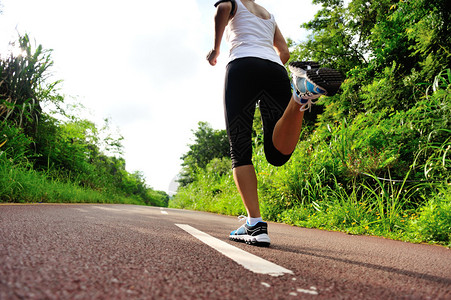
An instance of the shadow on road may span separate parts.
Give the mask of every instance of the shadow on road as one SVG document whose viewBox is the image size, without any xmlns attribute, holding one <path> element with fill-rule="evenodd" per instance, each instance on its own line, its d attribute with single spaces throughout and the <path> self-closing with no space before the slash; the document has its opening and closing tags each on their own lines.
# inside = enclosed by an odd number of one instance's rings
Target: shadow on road
<svg viewBox="0 0 451 300">
<path fill-rule="evenodd" d="M 340 258 L 314 252 L 314 251 L 309 250 L 277 245 L 269 247 L 273 250 L 284 252 L 288 252 L 326 259 L 333 261 L 364 267 L 370 269 L 381 270 L 387 272 L 394 273 L 407 276 L 414 278 L 427 280 L 433 282 L 442 284 L 451 285 L 451 279 L 443 277 L 412 271 L 404 270 L 398 268 L 386 266 L 358 261 L 342 258 Z"/>
</svg>

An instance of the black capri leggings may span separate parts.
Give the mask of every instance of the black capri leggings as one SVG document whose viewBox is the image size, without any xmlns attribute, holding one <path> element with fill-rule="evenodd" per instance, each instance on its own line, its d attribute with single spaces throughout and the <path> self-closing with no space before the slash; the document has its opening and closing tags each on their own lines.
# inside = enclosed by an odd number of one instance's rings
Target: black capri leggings
<svg viewBox="0 0 451 300">
<path fill-rule="evenodd" d="M 273 165 L 280 166 L 286 163 L 291 156 L 280 153 L 273 145 L 272 137 L 275 125 L 284 113 L 292 95 L 290 81 L 286 69 L 282 66 L 272 61 L 251 57 L 247 57 L 234 60 L 227 65 L 226 71 L 224 101 L 226 126 L 230 144 L 232 163 L 233 168 L 245 165 L 252 165 L 252 126 L 256 106 L 258 102 L 261 113 L 264 130 L 264 148 L 267 161 Z"/>
</svg>

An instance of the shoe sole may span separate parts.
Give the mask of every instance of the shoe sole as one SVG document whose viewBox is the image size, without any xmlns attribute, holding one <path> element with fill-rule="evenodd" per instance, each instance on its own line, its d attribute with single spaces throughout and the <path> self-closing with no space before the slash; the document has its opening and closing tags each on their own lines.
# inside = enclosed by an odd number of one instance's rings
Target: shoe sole
<svg viewBox="0 0 451 300">
<path fill-rule="evenodd" d="M 318 69 L 306 70 L 306 75 L 307 79 L 313 82 L 320 87 L 326 91 L 325 95 L 330 96 L 335 95 L 338 91 L 343 81 L 343 77 L 341 73 L 335 69 L 327 68 L 320 68 Z"/>
<path fill-rule="evenodd" d="M 244 235 L 230 235 L 230 240 L 238 242 L 243 242 L 247 244 L 257 246 L 264 247 L 268 247 L 270 244 L 270 240 L 268 235 L 266 234 L 261 234 L 256 236 Z"/>
<path fill-rule="evenodd" d="M 335 69 L 327 68 L 320 68 L 319 63 L 311 61 L 299 61 L 295 62 L 291 62 L 289 65 L 289 69 L 295 76 L 300 77 L 306 76 L 308 80 L 312 81 L 319 87 L 327 91 L 328 92 L 324 95 L 331 96 L 335 95 L 338 91 L 344 79 L 341 73 Z"/>
</svg>

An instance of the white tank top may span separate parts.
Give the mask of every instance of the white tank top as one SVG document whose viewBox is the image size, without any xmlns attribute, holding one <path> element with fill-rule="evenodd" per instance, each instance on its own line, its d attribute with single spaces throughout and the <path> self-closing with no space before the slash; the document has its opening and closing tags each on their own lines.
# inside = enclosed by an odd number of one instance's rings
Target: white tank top
<svg viewBox="0 0 451 300">
<path fill-rule="evenodd" d="M 271 18 L 266 20 L 256 16 L 252 13 L 242 4 L 240 0 L 236 0 L 237 5 L 237 9 L 235 14 L 226 27 L 226 39 L 230 46 L 229 61 L 245 57 L 255 57 L 269 60 L 277 63 L 283 66 L 283 65 L 273 46 L 274 44 L 274 37 L 276 26 L 275 17 L 271 14 Z"/>
</svg>

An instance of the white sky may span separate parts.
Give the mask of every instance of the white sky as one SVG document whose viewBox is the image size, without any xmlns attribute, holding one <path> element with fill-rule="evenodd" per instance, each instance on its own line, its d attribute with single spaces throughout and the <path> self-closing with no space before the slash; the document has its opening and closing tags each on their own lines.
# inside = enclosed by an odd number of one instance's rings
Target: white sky
<svg viewBox="0 0 451 300">
<path fill-rule="evenodd" d="M 114 132 L 117 126 L 124 137 L 124 155 L 128 172 L 143 171 L 147 184 L 154 189 L 168 191 L 171 180 L 180 172 L 181 156 L 188 151 L 187 145 L 192 143 L 192 130 L 196 130 L 198 121 L 207 121 L 214 129 L 225 129 L 222 100 L 224 71 L 227 60 L 227 45 L 223 42 L 218 65 L 212 68 L 204 58 L 213 45 L 213 34 L 214 0 L 170 0 L 166 1 L 146 0 L 1 0 L 3 13 L 0 17 L 0 53 L 4 52 L 9 42 L 17 40 L 17 33 L 27 34 L 46 49 L 52 49 L 54 80 L 62 79 L 61 92 L 69 97 L 74 97 L 86 107 L 86 118 L 97 123 L 100 128 L 104 118 L 111 118 Z M 256 0 L 274 15 L 282 33 L 296 41 L 305 40 L 306 32 L 299 28 L 301 24 L 313 19 L 316 10 L 309 0 Z"/>
</svg>

